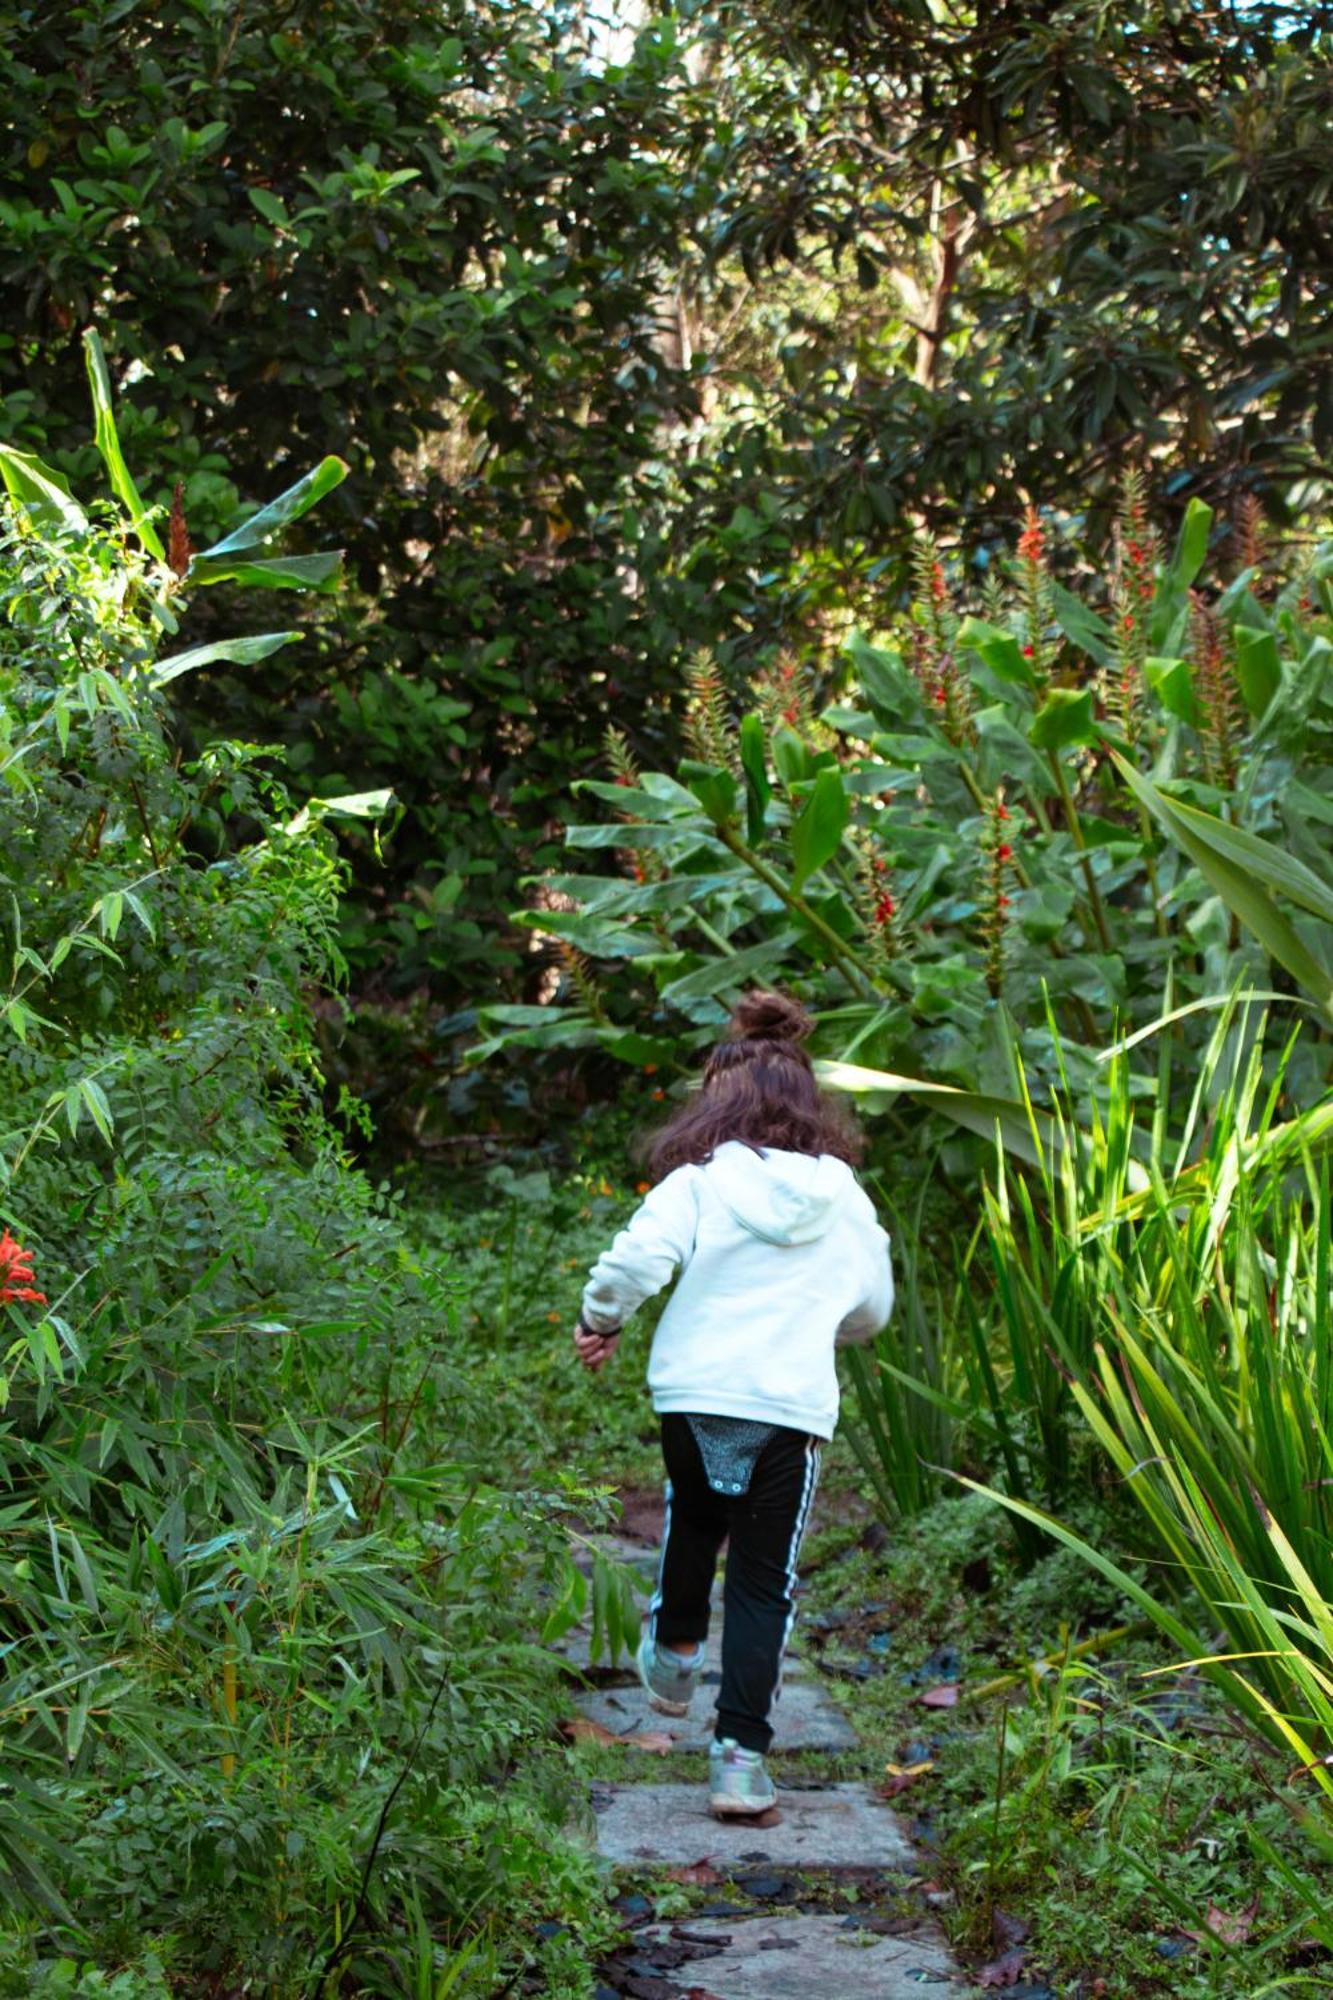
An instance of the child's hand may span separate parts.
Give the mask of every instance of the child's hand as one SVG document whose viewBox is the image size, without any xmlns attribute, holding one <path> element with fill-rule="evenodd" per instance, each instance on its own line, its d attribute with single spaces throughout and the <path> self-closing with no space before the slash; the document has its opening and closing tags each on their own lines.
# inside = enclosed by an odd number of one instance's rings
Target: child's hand
<svg viewBox="0 0 1333 2000">
<path fill-rule="evenodd" d="M 591 1372 L 599 1370 L 615 1351 L 619 1336 L 618 1331 L 600 1335 L 584 1327 L 581 1322 L 575 1326 L 573 1337 L 577 1354 L 584 1367 Z"/>
</svg>

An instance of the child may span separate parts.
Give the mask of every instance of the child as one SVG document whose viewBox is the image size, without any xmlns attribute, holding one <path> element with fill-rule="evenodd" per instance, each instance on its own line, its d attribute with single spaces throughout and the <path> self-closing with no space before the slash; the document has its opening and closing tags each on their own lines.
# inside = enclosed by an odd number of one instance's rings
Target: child
<svg viewBox="0 0 1333 2000">
<path fill-rule="evenodd" d="M 684 1716 L 701 1677 L 713 1579 L 721 1543 L 728 1540 L 718 1718 L 710 1756 L 710 1807 L 719 1817 L 742 1817 L 766 1811 L 777 1795 L 763 1761 L 772 1737 L 769 1716 L 795 1611 L 796 1565 L 819 1473 L 820 1445 L 832 1435 L 839 1404 L 834 1344 L 871 1337 L 887 1320 L 894 1300 L 888 1238 L 850 1167 L 858 1152 L 855 1134 L 821 1095 L 802 1042 L 813 1024 L 801 1005 L 777 993 L 753 993 L 737 1004 L 727 1035 L 706 1061 L 701 1090 L 658 1132 L 647 1153 L 657 1184 L 591 1271 L 573 1340 L 582 1363 L 595 1371 L 613 1354 L 621 1326 L 644 1300 L 681 1275 L 653 1339 L 648 1374 L 667 1470 L 664 1534 L 657 1585 L 637 1655 L 638 1672 L 655 1710 Z"/>
</svg>

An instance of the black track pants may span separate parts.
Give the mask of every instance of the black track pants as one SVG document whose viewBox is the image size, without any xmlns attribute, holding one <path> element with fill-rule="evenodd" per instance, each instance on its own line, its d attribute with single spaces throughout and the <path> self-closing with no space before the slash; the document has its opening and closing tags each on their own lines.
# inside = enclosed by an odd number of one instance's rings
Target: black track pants
<svg viewBox="0 0 1333 2000">
<path fill-rule="evenodd" d="M 664 1536 L 657 1588 L 651 1606 L 653 1636 L 663 1644 L 690 1645 L 703 1642 L 709 1627 L 710 1594 L 722 1541 L 727 1540 L 721 1682 L 716 1733 L 752 1750 L 767 1751 L 772 1735 L 768 1712 L 778 1692 L 782 1658 L 795 1615 L 796 1566 L 817 1483 L 821 1440 L 790 1429 L 780 1429 L 760 1453 L 747 1494 L 733 1498 L 716 1492 L 708 1484 L 698 1447 L 685 1414 L 665 1414 L 660 1425 L 667 1476 Z"/>
</svg>

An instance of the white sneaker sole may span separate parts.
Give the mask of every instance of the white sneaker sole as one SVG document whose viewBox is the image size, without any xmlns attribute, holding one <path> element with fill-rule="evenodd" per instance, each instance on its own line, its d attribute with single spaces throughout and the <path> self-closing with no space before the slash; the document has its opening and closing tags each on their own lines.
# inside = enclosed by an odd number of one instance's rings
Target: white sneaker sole
<svg viewBox="0 0 1333 2000">
<path fill-rule="evenodd" d="M 644 1682 L 650 1708 L 656 1712 L 673 1718 L 683 1718 L 689 1714 L 690 1702 L 673 1702 L 655 1692 Z"/>
<path fill-rule="evenodd" d="M 764 1802 L 741 1802 L 727 1795 L 710 1795 L 710 1811 L 713 1816 L 722 1819 L 742 1819 L 755 1818 L 775 1808 L 777 1804 L 776 1796 Z"/>
</svg>

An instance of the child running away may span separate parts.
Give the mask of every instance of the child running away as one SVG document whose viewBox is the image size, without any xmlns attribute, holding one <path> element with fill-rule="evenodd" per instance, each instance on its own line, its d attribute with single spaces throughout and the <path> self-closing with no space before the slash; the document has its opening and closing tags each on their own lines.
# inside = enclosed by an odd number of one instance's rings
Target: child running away
<svg viewBox="0 0 1333 2000">
<path fill-rule="evenodd" d="M 636 1308 L 680 1274 L 653 1340 L 647 1373 L 666 1465 L 666 1509 L 658 1580 L 637 1654 L 638 1672 L 655 1710 L 685 1716 L 703 1674 L 712 1585 L 721 1544 L 727 1542 L 721 1684 L 710 1761 L 710 1807 L 721 1818 L 764 1813 L 777 1797 L 763 1760 L 772 1738 L 770 1715 L 795 1614 L 796 1567 L 819 1473 L 821 1444 L 833 1434 L 839 1403 L 834 1346 L 872 1337 L 889 1318 L 894 1296 L 889 1239 L 852 1170 L 859 1140 L 834 1106 L 822 1099 L 803 1041 L 814 1024 L 800 1004 L 778 993 L 752 993 L 739 1001 L 724 1039 L 707 1059 L 700 1090 L 657 1133 L 646 1154 L 656 1185 L 592 1270 L 573 1340 L 583 1366 L 596 1371 L 614 1353 L 620 1330 Z"/>
</svg>

